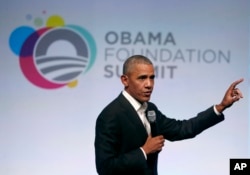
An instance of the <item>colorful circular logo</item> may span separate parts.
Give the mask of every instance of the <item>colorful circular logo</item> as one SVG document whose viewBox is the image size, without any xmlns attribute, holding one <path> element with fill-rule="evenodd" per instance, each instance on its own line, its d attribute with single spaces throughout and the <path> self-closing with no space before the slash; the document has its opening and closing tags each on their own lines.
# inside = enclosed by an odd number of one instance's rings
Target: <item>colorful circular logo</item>
<svg viewBox="0 0 250 175">
<path fill-rule="evenodd" d="M 88 72 L 95 62 L 96 54 L 96 45 L 94 40 L 90 33 L 82 27 L 75 25 L 65 25 L 63 18 L 55 15 L 49 17 L 45 26 L 36 30 L 31 27 L 23 26 L 16 28 L 11 34 L 9 40 L 10 47 L 13 52 L 14 53 L 19 56 L 20 67 L 25 76 L 30 82 L 39 87 L 47 89 L 53 89 L 65 86 L 74 87 L 77 85 L 77 78 L 82 74 Z M 43 21 L 36 19 L 35 22 L 40 25 Z"/>
</svg>

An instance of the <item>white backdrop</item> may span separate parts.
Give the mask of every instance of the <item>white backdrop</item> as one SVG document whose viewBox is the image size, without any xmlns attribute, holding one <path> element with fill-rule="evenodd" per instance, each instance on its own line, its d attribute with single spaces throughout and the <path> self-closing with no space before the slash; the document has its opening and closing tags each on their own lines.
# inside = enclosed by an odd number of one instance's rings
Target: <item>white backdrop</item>
<svg viewBox="0 0 250 175">
<path fill-rule="evenodd" d="M 94 138 L 95 120 L 103 108 L 121 92 L 122 88 L 119 78 L 123 60 L 133 54 L 143 54 L 151 58 L 156 67 L 157 75 L 155 89 L 151 101 L 155 103 L 163 113 L 172 118 L 185 119 L 192 117 L 214 104 L 219 103 L 229 85 L 234 81 L 242 77 L 246 80 L 239 87 L 245 95 L 243 99 L 225 112 L 226 120 L 192 139 L 178 142 L 167 142 L 160 156 L 159 165 L 159 174 L 184 175 L 229 175 L 229 158 L 249 158 L 249 58 L 249 2 L 245 0 L 196 1 L 192 0 L 183 1 L 169 0 L 117 1 L 113 0 L 101 1 L 74 0 L 48 1 L 24 0 L 0 1 L 0 78 L 1 82 L 0 99 L 0 175 L 78 175 L 83 174 L 96 175 L 94 152 Z M 87 31 L 81 33 L 87 46 L 84 53 L 87 58 L 87 67 L 78 68 L 85 71 L 73 80 L 60 83 L 53 81 L 46 75 L 38 71 L 36 76 L 27 62 L 20 63 L 27 59 L 24 53 L 19 52 L 28 33 L 18 31 L 15 36 L 12 32 L 21 26 L 36 31 L 51 24 L 55 31 L 68 25 L 79 26 Z M 77 50 L 69 41 L 59 39 L 51 45 L 42 45 L 50 47 L 46 55 L 54 55 L 75 57 Z M 53 84 L 53 88 L 40 87 L 46 83 Z M 41 76 L 47 80 L 39 84 Z M 53 15 L 58 15 L 56 20 L 47 20 L 52 19 Z M 32 51 L 33 60 L 37 59 Z M 62 85 L 56 89 L 55 84 Z M 28 42 L 28 50 L 32 47 Z M 48 34 L 45 32 L 40 38 Z M 32 67 L 36 70 L 40 67 Z"/>
</svg>

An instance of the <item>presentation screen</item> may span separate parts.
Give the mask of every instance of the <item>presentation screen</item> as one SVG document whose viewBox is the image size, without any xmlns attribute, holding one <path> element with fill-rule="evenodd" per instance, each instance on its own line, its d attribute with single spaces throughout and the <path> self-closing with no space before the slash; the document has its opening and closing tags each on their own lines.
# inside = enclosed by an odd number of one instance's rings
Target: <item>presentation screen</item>
<svg viewBox="0 0 250 175">
<path fill-rule="evenodd" d="M 249 158 L 249 50 L 249 27 L 250 5 L 248 0 L 239 0 L 235 1 L 225 0 L 195 1 L 159 0 L 127 1 L 108 0 L 104 1 L 82 0 L 41 1 L 31 0 L 10 0 L 0 2 L 0 78 L 1 82 L 0 99 L 0 175 L 96 175 L 94 142 L 95 136 L 95 122 L 102 109 L 120 94 L 124 88 L 120 80 L 123 62 L 132 55 L 143 55 L 147 57 L 153 62 L 155 70 L 155 86 L 150 101 L 156 104 L 159 110 L 168 117 L 180 120 L 191 118 L 210 107 L 220 103 L 230 84 L 243 77 L 244 81 L 237 86 L 241 91 L 244 97 L 222 113 L 226 116 L 224 121 L 206 130 L 192 139 L 173 142 L 166 140 L 165 145 L 159 156 L 158 165 L 158 174 L 163 175 L 228 175 L 230 158 Z"/>
</svg>

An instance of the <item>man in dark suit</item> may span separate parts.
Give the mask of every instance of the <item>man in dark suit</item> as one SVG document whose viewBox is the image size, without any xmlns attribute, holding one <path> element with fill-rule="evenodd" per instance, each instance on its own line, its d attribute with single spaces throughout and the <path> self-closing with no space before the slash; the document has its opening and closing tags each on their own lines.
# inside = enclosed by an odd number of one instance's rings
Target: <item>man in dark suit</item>
<svg viewBox="0 0 250 175">
<path fill-rule="evenodd" d="M 151 94 L 153 90 L 155 74 L 152 62 L 147 58 L 141 55 L 134 55 L 126 60 L 123 66 L 123 74 L 121 80 L 125 88 L 120 95 L 107 106 L 103 110 L 98 117 L 96 123 L 95 149 L 96 163 L 97 171 L 99 175 L 157 175 L 157 165 L 158 155 L 163 148 L 165 139 L 172 141 L 181 140 L 194 137 L 206 129 L 224 120 L 223 111 L 241 98 L 243 97 L 239 89 L 235 87 L 244 79 L 238 80 L 231 84 L 221 102 L 217 105 L 211 107 L 204 111 L 199 113 L 196 117 L 186 120 L 181 121 L 169 118 L 162 114 L 153 103 L 149 102 Z"/>
</svg>

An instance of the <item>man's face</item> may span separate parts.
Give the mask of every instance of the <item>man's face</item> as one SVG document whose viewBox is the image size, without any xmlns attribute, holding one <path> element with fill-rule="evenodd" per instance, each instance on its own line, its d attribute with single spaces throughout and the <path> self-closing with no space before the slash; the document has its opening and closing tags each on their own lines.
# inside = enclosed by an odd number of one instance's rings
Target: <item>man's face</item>
<svg viewBox="0 0 250 175">
<path fill-rule="evenodd" d="M 125 89 L 132 97 L 133 97 L 141 103 L 149 101 L 150 99 L 151 94 L 153 90 L 154 84 L 154 79 L 155 77 L 153 65 L 147 64 L 136 64 L 134 65 L 133 65 L 132 69 L 127 75 L 123 75 L 121 78 L 123 85 L 124 83 Z"/>
</svg>

